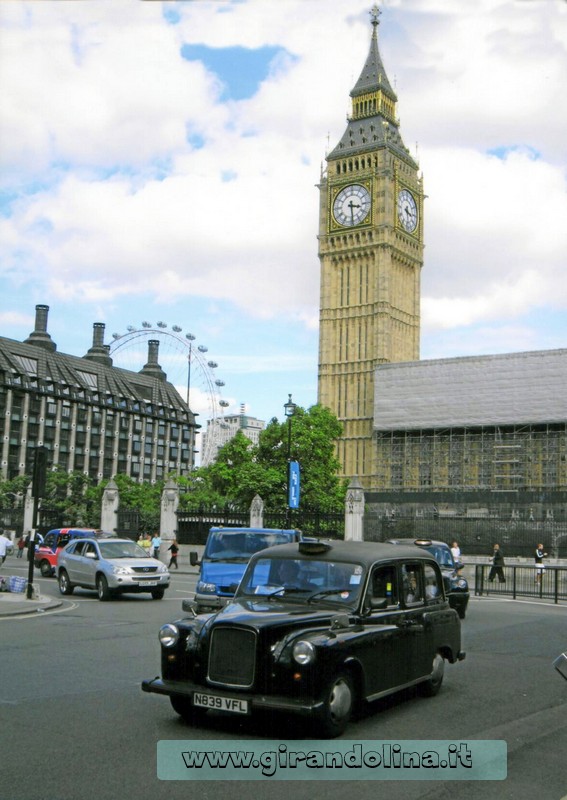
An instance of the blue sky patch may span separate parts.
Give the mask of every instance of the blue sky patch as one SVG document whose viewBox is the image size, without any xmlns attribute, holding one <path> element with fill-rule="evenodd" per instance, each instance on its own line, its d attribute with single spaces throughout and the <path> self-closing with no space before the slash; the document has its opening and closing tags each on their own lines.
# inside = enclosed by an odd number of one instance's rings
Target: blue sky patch
<svg viewBox="0 0 567 800">
<path fill-rule="evenodd" d="M 266 47 L 251 49 L 243 47 L 213 48 L 202 45 L 191 45 L 185 44 L 181 50 L 182 57 L 189 61 L 201 61 L 208 71 L 215 73 L 224 85 L 223 99 L 242 100 L 250 98 L 256 93 L 261 83 L 268 76 L 271 64 L 277 56 L 286 52 L 283 48 L 275 47 Z"/>
<path fill-rule="evenodd" d="M 204 146 L 205 142 L 204 138 L 201 134 L 195 133 L 190 133 L 190 131 L 187 135 L 187 140 L 193 149 L 200 149 Z"/>
<path fill-rule="evenodd" d="M 533 147 L 527 146 L 515 145 L 507 146 L 503 145 L 498 147 L 489 149 L 487 153 L 496 157 L 501 160 L 505 160 L 511 154 L 517 152 L 523 152 L 530 156 L 533 160 L 537 160 L 541 158 L 541 153 Z"/>
<path fill-rule="evenodd" d="M 170 24 L 175 25 L 179 23 L 181 18 L 181 15 L 178 9 L 174 8 L 171 4 L 166 4 L 163 9 L 163 18 Z"/>
</svg>

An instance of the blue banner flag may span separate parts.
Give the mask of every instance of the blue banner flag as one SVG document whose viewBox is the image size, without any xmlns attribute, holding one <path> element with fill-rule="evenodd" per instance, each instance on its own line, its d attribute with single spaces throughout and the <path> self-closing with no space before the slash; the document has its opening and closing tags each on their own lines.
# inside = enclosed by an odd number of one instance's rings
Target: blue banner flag
<svg viewBox="0 0 567 800">
<path fill-rule="evenodd" d="M 300 496 L 300 464 L 296 461 L 289 461 L 289 491 L 288 504 L 289 508 L 295 509 L 299 508 Z"/>
</svg>

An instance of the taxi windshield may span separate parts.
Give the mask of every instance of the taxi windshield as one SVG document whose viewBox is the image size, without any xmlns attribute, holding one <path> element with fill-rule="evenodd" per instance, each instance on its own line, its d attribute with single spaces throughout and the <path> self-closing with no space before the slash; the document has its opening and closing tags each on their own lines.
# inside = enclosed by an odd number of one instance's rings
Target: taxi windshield
<svg viewBox="0 0 567 800">
<path fill-rule="evenodd" d="M 431 545 L 424 548 L 431 553 L 439 564 L 443 566 L 454 568 L 454 560 L 451 551 L 448 547 L 444 547 L 433 545 Z"/>
<path fill-rule="evenodd" d="M 363 582 L 363 566 L 357 563 L 324 561 L 286 558 L 265 557 L 261 558 L 249 565 L 237 593 L 239 597 L 258 596 L 313 603 L 328 602 L 351 606 L 357 602 Z"/>
</svg>

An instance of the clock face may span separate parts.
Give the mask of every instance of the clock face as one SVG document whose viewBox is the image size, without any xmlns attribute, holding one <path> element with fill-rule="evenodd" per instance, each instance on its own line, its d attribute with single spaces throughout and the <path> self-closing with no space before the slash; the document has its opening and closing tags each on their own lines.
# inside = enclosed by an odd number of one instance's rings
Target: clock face
<svg viewBox="0 0 567 800">
<path fill-rule="evenodd" d="M 401 189 L 398 195 L 397 210 L 400 223 L 405 230 L 409 232 L 414 232 L 417 227 L 418 219 L 418 214 L 416 202 L 412 194 L 406 189 Z"/>
<path fill-rule="evenodd" d="M 342 226 L 354 226 L 359 224 L 364 221 L 370 212 L 371 204 L 371 199 L 369 191 L 363 186 L 359 184 L 354 184 L 345 187 L 338 193 L 334 201 L 333 208 L 333 214 L 337 223 Z"/>
</svg>

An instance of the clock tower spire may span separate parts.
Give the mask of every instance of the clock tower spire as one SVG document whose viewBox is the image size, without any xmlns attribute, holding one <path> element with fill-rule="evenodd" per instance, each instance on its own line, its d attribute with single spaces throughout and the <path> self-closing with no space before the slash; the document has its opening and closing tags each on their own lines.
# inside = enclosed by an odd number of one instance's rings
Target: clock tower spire
<svg viewBox="0 0 567 800">
<path fill-rule="evenodd" d="M 418 359 L 420 326 L 420 274 L 423 261 L 423 188 L 418 165 L 402 141 L 397 114 L 397 97 L 388 79 L 378 48 L 379 8 L 375 5 L 370 12 L 372 31 L 369 51 L 361 73 L 350 94 L 352 107 L 343 136 L 327 157 L 327 169 L 320 182 L 319 254 L 321 273 L 318 402 L 331 409 L 343 424 L 344 433 L 337 447 L 344 477 L 359 477 L 365 490 L 381 488 L 381 468 L 377 461 L 373 444 L 373 423 L 376 367 L 380 364 Z"/>
</svg>

